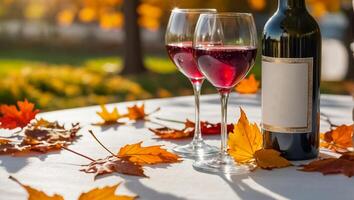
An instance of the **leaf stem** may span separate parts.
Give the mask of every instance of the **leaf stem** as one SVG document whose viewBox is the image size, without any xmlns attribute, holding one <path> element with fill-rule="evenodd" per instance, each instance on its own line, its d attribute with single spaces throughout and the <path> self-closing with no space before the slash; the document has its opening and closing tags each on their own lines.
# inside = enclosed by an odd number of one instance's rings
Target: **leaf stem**
<svg viewBox="0 0 354 200">
<path fill-rule="evenodd" d="M 91 129 L 90 131 L 89 129 L 89 132 L 100 145 L 108 152 L 113 156 L 119 158 L 119 157 L 112 152 L 100 142 Z"/>
<path fill-rule="evenodd" d="M 153 117 L 156 119 L 163 121 L 171 122 L 176 123 L 184 124 L 186 122 L 175 120 L 169 119 L 158 117 Z"/>
<path fill-rule="evenodd" d="M 149 116 L 161 110 L 161 108 L 159 106 L 158 108 L 147 114 L 145 115 Z"/>
<path fill-rule="evenodd" d="M 77 152 L 66 147 L 61 147 L 64 149 L 75 154 L 85 158 L 93 162 L 95 161 L 95 160 L 89 157 Z"/>
<path fill-rule="evenodd" d="M 333 128 L 334 127 L 338 127 L 338 125 L 334 124 L 333 124 L 328 115 L 325 114 L 321 112 L 320 115 L 321 115 L 323 120 L 327 122 L 330 126 L 331 131 Z"/>
<path fill-rule="evenodd" d="M 13 181 L 17 183 L 22 186 L 24 185 L 14 177 L 10 175 L 8 178 Z"/>
</svg>

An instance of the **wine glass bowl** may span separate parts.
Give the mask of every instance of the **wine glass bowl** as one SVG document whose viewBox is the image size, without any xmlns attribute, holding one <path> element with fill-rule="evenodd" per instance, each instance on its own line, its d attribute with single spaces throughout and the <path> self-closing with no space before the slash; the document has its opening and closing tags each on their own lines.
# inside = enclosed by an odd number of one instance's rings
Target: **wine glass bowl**
<svg viewBox="0 0 354 200">
<path fill-rule="evenodd" d="M 201 132 L 199 113 L 200 110 L 199 101 L 202 84 L 205 78 L 198 68 L 197 64 L 193 56 L 193 43 L 195 27 L 201 13 L 216 13 L 216 9 L 173 9 L 169 20 L 166 32 L 165 39 L 166 48 L 169 56 L 180 72 L 188 78 L 192 84 L 195 98 L 195 127 L 194 136 L 192 142 L 186 145 L 177 147 L 172 149 L 180 155 L 187 157 L 195 157 L 199 158 L 217 153 L 218 149 L 205 143 L 202 137 Z"/>
<path fill-rule="evenodd" d="M 238 164 L 228 153 L 228 148 L 227 141 L 228 137 L 227 128 L 227 105 L 229 94 L 234 86 L 243 79 L 254 65 L 257 51 L 257 35 L 254 21 L 252 15 L 248 13 L 209 13 L 200 15 L 195 31 L 193 44 L 194 50 L 194 56 L 197 63 L 198 67 L 207 80 L 218 90 L 221 98 L 221 145 L 219 154 L 205 159 L 196 161 L 193 165 L 195 169 L 205 172 L 236 174 L 241 174 L 249 172 L 250 166 Z"/>
</svg>

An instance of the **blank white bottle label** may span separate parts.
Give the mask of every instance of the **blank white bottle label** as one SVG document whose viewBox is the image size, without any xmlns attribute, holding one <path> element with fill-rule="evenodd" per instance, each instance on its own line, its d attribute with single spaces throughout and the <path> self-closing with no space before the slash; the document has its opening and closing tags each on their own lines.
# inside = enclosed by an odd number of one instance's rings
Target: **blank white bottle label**
<svg viewBox="0 0 354 200">
<path fill-rule="evenodd" d="M 313 64 L 313 58 L 277 58 L 262 56 L 262 128 L 268 131 L 286 133 L 295 133 L 312 132 L 312 112 Z"/>
</svg>

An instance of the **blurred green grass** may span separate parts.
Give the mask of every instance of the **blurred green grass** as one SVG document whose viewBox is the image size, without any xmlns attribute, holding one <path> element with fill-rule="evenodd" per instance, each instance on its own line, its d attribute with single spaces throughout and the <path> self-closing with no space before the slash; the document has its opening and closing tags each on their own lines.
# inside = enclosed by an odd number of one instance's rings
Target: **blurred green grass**
<svg viewBox="0 0 354 200">
<path fill-rule="evenodd" d="M 168 59 L 167 55 L 147 55 L 144 60 L 148 72 L 141 74 L 129 75 L 118 75 L 122 68 L 122 58 L 118 55 L 81 52 L 74 52 L 51 49 L 52 50 L 34 49 L 29 50 L 23 49 L 10 49 L 0 52 L 0 96 L 0 103 L 7 103 L 12 104 L 19 100 L 26 98 L 36 103 L 38 107 L 44 110 L 52 110 L 73 107 L 84 106 L 101 103 L 105 103 L 139 99 L 168 97 L 173 96 L 190 95 L 194 94 L 187 78 L 177 71 L 173 63 Z M 321 90 L 326 93 L 346 94 L 347 90 L 342 82 L 323 82 Z M 258 57 L 256 63 L 251 72 L 255 74 L 258 81 L 261 75 L 260 62 L 260 57 Z M 204 94 L 217 92 L 206 80 L 202 92 Z"/>
</svg>

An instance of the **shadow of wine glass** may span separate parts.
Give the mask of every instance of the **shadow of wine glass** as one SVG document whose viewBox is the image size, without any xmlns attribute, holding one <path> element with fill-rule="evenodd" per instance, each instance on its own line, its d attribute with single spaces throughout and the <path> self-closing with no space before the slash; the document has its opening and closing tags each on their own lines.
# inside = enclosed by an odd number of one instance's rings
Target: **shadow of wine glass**
<svg viewBox="0 0 354 200">
<path fill-rule="evenodd" d="M 30 155 L 24 156 L 15 156 L 17 157 L 9 156 L 0 156 L 0 167 L 2 167 L 9 173 L 16 173 L 29 164 L 29 158 L 33 157 L 37 158 L 41 161 L 45 161 L 48 156 L 51 155 L 59 154 L 61 152 L 59 151 L 54 151 L 56 152 L 51 152 L 43 154 L 33 153 L 28 154 Z"/>
<path fill-rule="evenodd" d="M 246 180 L 252 179 L 252 174 L 255 172 L 250 172 L 246 174 L 229 174 L 210 172 L 202 171 L 196 168 L 193 169 L 201 173 L 204 173 L 220 177 L 221 179 L 225 181 L 228 185 L 239 198 L 240 199 L 250 199 L 254 200 L 258 199 L 262 200 L 271 199 L 278 199 L 279 195 L 270 195 L 261 191 L 255 187 L 253 187 L 249 184 L 246 183 Z"/>
<path fill-rule="evenodd" d="M 130 177 L 128 176 L 123 179 L 127 180 L 124 182 L 125 187 L 134 193 L 138 195 L 141 194 L 144 199 L 151 200 L 186 200 L 186 198 L 175 196 L 176 195 L 160 192 L 144 185 L 144 184 L 140 182 L 140 180 L 135 177 Z"/>
<path fill-rule="evenodd" d="M 272 170 L 273 171 L 262 170 L 258 170 L 255 172 L 250 174 L 249 176 L 252 181 L 264 190 L 267 190 L 285 199 L 349 199 L 353 199 L 353 187 L 352 187 L 354 183 L 353 179 L 348 178 L 344 176 L 339 175 L 325 176 L 319 173 L 309 173 L 296 171 L 295 167 L 288 167 L 288 168 Z"/>
</svg>

